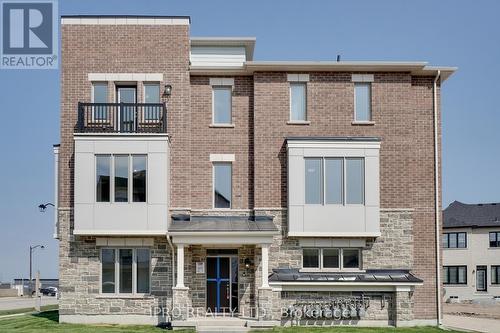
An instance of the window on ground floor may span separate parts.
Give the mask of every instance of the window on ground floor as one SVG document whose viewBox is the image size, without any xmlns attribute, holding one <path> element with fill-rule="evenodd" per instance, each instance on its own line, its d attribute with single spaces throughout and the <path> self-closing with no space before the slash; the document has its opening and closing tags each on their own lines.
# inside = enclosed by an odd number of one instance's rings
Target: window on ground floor
<svg viewBox="0 0 500 333">
<path fill-rule="evenodd" d="M 467 284 L 467 267 L 465 266 L 444 266 L 443 271 L 443 283 L 446 284 Z"/>
<path fill-rule="evenodd" d="M 302 264 L 302 268 L 307 269 L 326 269 L 324 270 L 360 269 L 360 250 L 356 248 L 303 248 Z"/>
<path fill-rule="evenodd" d="M 101 292 L 105 294 L 144 294 L 150 292 L 150 250 L 142 248 L 103 248 L 101 251 Z"/>
<path fill-rule="evenodd" d="M 491 283 L 494 284 L 500 284 L 500 265 L 495 265 L 491 266 Z"/>
</svg>

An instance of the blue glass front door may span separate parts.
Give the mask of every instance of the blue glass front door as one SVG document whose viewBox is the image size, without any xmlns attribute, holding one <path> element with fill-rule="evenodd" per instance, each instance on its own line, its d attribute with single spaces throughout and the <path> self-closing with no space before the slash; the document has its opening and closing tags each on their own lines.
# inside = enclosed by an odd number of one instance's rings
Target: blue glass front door
<svg viewBox="0 0 500 333">
<path fill-rule="evenodd" d="M 230 308 L 231 298 L 230 286 L 231 278 L 231 258 L 227 257 L 207 257 L 207 308 L 212 312 L 229 312 Z"/>
</svg>

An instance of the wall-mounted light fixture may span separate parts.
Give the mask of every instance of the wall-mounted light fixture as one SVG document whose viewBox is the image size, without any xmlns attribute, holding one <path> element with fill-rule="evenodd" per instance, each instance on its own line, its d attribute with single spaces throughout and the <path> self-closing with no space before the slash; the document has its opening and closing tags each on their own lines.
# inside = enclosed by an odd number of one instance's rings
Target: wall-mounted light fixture
<svg viewBox="0 0 500 333">
<path fill-rule="evenodd" d="M 165 84 L 163 96 L 166 97 L 170 97 L 172 92 L 172 85 L 168 84 Z"/>
<path fill-rule="evenodd" d="M 248 258 L 247 257 L 244 261 L 245 268 L 248 269 L 249 269 L 252 264 L 251 260 Z"/>
</svg>

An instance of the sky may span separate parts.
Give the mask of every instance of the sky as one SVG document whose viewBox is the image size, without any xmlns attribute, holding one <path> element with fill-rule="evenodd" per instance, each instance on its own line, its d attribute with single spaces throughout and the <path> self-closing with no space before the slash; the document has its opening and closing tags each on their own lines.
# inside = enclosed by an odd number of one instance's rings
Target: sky
<svg viewBox="0 0 500 333">
<path fill-rule="evenodd" d="M 254 60 L 335 60 L 338 53 L 345 60 L 428 61 L 431 65 L 458 66 L 458 71 L 444 83 L 442 90 L 443 170 L 443 208 L 456 199 L 465 203 L 500 202 L 500 148 L 499 143 L 500 109 L 496 101 L 500 93 L 500 44 L 497 39 L 500 32 L 500 1 L 402 1 L 398 0 L 304 1 L 232 1 L 210 0 L 191 1 L 59 0 L 60 15 L 79 14 L 188 15 L 192 19 L 191 36 L 253 36 L 257 38 Z M 0 281 L 9 281 L 14 278 L 27 277 L 29 273 L 29 245 L 43 244 L 47 247 L 43 250 L 36 249 L 34 257 L 34 270 L 40 270 L 42 278 L 58 277 L 58 242 L 52 238 L 53 228 L 53 210 L 51 206 L 44 214 L 36 208 L 41 202 L 53 202 L 53 164 L 52 145 L 59 142 L 59 107 L 60 99 L 59 70 L 0 70 L 0 185 Z"/>
</svg>

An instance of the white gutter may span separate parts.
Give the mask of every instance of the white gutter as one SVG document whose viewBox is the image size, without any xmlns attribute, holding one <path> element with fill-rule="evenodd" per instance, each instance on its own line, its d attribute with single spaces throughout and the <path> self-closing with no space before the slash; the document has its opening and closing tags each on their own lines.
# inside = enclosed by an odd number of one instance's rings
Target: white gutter
<svg viewBox="0 0 500 333">
<path fill-rule="evenodd" d="M 439 69 L 433 83 L 433 104 L 434 126 L 434 152 L 435 174 L 435 222 L 436 244 L 436 278 L 437 300 L 437 313 L 438 325 L 442 325 L 441 310 L 441 280 L 440 247 L 440 237 L 441 233 L 439 219 L 441 212 L 439 208 L 439 158 L 438 135 L 438 123 L 437 100 L 437 82 L 440 78 L 441 72 Z"/>
<path fill-rule="evenodd" d="M 59 182 L 59 145 L 54 145 L 53 147 L 54 161 L 54 227 L 53 238 L 55 239 L 59 239 L 58 212 L 58 198 L 59 190 L 58 186 Z"/>
</svg>

